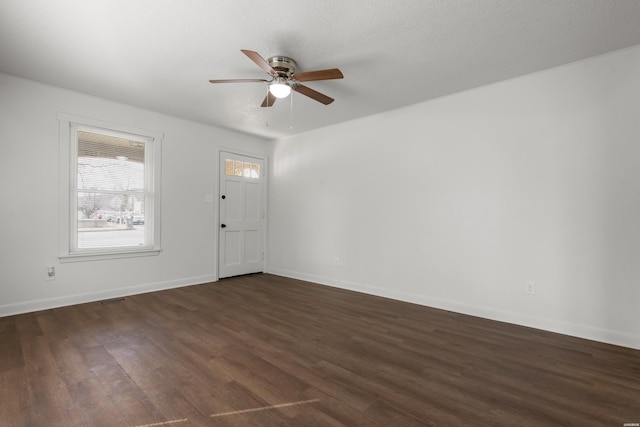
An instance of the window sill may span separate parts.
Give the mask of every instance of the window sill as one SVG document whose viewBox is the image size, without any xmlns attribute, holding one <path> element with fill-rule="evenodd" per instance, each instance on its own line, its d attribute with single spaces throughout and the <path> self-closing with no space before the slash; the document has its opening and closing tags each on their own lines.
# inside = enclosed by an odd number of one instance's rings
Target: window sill
<svg viewBox="0 0 640 427">
<path fill-rule="evenodd" d="M 105 260 L 114 259 L 155 256 L 157 256 L 163 250 L 158 248 L 151 248 L 149 249 L 144 249 L 124 250 L 117 252 L 110 252 L 90 251 L 79 253 L 72 253 L 59 255 L 60 262 L 62 263 Z"/>
</svg>

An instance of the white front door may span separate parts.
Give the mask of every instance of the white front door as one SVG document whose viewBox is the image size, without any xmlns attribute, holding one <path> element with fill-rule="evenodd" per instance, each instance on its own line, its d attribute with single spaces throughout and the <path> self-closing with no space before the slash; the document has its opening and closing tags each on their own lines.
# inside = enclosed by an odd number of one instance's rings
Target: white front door
<svg viewBox="0 0 640 427">
<path fill-rule="evenodd" d="M 263 159 L 256 158 L 225 152 L 220 152 L 220 165 L 219 260 L 219 278 L 227 277 L 264 271 L 264 235 L 265 213 L 264 188 L 265 172 Z"/>
</svg>

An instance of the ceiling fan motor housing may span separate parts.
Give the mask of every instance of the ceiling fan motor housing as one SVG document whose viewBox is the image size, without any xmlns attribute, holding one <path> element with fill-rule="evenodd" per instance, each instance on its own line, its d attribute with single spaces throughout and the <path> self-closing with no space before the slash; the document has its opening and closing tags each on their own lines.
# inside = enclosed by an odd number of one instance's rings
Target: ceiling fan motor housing
<svg viewBox="0 0 640 427">
<path fill-rule="evenodd" d="M 274 56 L 267 60 L 268 64 L 277 72 L 279 77 L 285 77 L 289 80 L 295 71 L 297 66 L 296 62 L 292 59 L 288 57 L 284 56 Z"/>
</svg>

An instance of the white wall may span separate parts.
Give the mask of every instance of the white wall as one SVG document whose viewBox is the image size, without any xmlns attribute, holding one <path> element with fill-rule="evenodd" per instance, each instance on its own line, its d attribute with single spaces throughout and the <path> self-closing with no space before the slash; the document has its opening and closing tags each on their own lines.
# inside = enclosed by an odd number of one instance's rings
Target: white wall
<svg viewBox="0 0 640 427">
<path fill-rule="evenodd" d="M 252 137 L 187 121 L 113 102 L 5 75 L 0 74 L 0 195 L 2 199 L 0 216 L 0 316 L 68 304 L 217 280 L 217 203 L 205 203 L 205 194 L 217 194 L 218 148 L 222 147 L 263 155 L 267 152 L 267 142 Z M 162 177 L 162 254 L 153 257 L 88 262 L 60 263 L 58 259 L 58 112 L 67 113 L 120 124 L 163 132 Z M 53 281 L 44 281 L 46 266 L 55 266 L 57 279 Z"/>
<path fill-rule="evenodd" d="M 278 274 L 631 347 L 640 348 L 640 321 L 638 317 L 640 263 L 640 47 L 637 47 L 378 115 L 271 142 L 268 271 Z M 537 286 L 536 296 L 524 295 L 524 283 L 533 279 Z"/>
</svg>

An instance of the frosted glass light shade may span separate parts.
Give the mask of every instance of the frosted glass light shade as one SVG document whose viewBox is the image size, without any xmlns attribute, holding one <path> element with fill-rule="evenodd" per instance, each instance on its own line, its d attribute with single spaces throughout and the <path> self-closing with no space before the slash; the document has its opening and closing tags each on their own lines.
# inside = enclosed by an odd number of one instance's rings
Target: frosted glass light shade
<svg viewBox="0 0 640 427">
<path fill-rule="evenodd" d="M 278 83 L 274 83 L 269 86 L 269 90 L 271 94 L 277 98 L 284 98 L 288 96 L 291 92 L 291 87 L 286 84 Z"/>
</svg>

